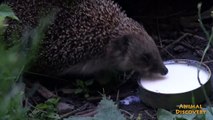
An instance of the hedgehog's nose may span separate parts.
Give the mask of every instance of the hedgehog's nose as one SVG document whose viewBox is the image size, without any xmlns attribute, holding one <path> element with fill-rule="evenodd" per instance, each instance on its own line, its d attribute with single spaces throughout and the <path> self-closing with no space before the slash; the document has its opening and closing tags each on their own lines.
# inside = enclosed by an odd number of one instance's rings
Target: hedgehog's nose
<svg viewBox="0 0 213 120">
<path fill-rule="evenodd" d="M 168 69 L 164 66 L 160 73 L 162 74 L 160 75 L 166 75 L 168 73 Z"/>
</svg>

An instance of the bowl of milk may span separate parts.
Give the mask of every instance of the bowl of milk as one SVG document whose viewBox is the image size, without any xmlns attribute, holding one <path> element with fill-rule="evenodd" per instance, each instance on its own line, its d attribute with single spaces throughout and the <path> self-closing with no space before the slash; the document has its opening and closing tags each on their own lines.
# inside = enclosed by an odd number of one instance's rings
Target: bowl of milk
<svg viewBox="0 0 213 120">
<path fill-rule="evenodd" d="M 178 106 L 183 104 L 192 105 L 195 101 L 195 104 L 200 104 L 200 103 L 205 101 L 204 93 L 203 92 L 201 88 L 201 84 L 203 85 L 206 91 L 207 95 L 211 95 L 211 84 L 210 80 L 211 76 L 211 72 L 208 66 L 204 64 L 200 64 L 198 61 L 185 59 L 176 59 L 172 60 L 166 61 L 164 63 L 168 70 L 168 71 L 167 75 L 163 76 L 159 75 L 158 74 L 146 77 L 141 78 L 138 82 L 139 86 L 139 93 L 141 98 L 143 102 L 149 106 L 156 108 L 174 109 Z"/>
</svg>

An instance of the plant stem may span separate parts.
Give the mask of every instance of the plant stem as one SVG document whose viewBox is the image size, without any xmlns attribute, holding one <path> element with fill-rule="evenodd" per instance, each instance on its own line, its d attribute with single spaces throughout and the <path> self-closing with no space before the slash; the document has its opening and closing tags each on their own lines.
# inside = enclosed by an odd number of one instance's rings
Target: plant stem
<svg viewBox="0 0 213 120">
<path fill-rule="evenodd" d="M 210 36 L 209 34 L 205 27 L 204 26 L 204 25 L 201 18 L 201 5 L 203 4 L 199 3 L 198 6 L 198 18 L 199 18 L 198 20 L 202 29 L 204 32 L 208 40 L 207 46 L 206 46 L 202 55 L 202 57 L 200 61 L 200 63 L 198 67 L 197 73 L 197 77 L 198 81 L 201 86 L 203 92 L 208 105 L 210 106 L 210 109 L 209 110 L 212 115 L 213 115 L 213 110 L 212 112 L 211 106 L 212 106 L 209 98 L 203 85 L 201 82 L 199 75 L 200 71 L 201 64 L 203 63 L 205 56 L 209 48 L 213 38 L 213 27 L 212 27 Z"/>
</svg>

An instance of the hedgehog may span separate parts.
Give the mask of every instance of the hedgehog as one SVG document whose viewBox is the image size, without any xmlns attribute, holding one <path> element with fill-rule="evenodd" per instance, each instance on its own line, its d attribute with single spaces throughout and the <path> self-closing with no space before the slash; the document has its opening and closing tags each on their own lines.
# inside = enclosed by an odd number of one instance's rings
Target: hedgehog
<svg viewBox="0 0 213 120">
<path fill-rule="evenodd" d="M 28 71 L 47 75 L 60 77 L 68 75 L 84 75 L 82 76 L 98 74 L 102 72 L 115 71 L 120 71 L 124 72 L 129 71 L 135 71 L 141 76 L 154 73 L 165 75 L 168 71 L 163 62 L 157 47 L 154 41 L 146 31 L 144 27 L 134 20 L 126 15 L 125 11 L 117 4 L 111 0 L 71 0 L 66 2 L 58 0 L 52 0 L 54 1 L 46 0 L 10 0 L 6 2 L 14 11 L 22 23 L 21 26 L 28 25 L 34 28 L 37 24 L 41 14 L 46 16 L 50 8 L 56 7 L 59 10 L 55 16 L 54 22 L 51 24 L 45 32 L 45 37 L 41 40 L 36 59 L 30 67 Z M 9 28 L 14 28 L 18 23 L 11 23 Z"/>
</svg>

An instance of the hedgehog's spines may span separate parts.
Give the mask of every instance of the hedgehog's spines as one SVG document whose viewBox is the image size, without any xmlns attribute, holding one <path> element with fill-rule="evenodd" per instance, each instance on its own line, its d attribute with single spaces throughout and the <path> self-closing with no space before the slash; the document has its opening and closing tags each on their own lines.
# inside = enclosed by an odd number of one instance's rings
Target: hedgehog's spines
<svg viewBox="0 0 213 120">
<path fill-rule="evenodd" d="M 155 61 L 160 65 L 159 70 L 162 66 L 162 62 L 158 52 L 156 46 L 151 38 L 140 24 L 128 17 L 124 11 L 121 11 L 121 7 L 111 0 L 74 0 L 70 2 L 61 0 L 38 0 L 34 3 L 29 0 L 10 0 L 8 3 L 15 11 L 22 22 L 31 26 L 36 26 L 39 18 L 39 13 L 48 14 L 48 11 L 54 7 L 60 8 L 60 10 L 55 17 L 55 21 L 48 29 L 45 33 L 45 38 L 41 41 L 41 45 L 38 55 L 37 53 L 38 58 L 33 66 L 31 70 L 45 74 L 53 75 L 63 73 L 61 72 L 67 71 L 72 73 L 73 69 L 77 67 L 79 71 L 85 71 L 81 73 L 92 72 L 92 70 L 88 72 L 88 66 L 94 66 L 94 72 L 99 70 L 110 69 L 127 70 L 127 68 L 135 70 L 140 72 L 145 70 L 151 69 L 151 63 L 147 64 L 138 58 L 146 52 L 152 56 Z M 132 37 L 128 37 L 128 44 L 125 46 L 128 48 L 122 51 L 123 48 L 119 46 L 119 40 L 122 40 L 124 36 L 134 36 Z M 104 63 L 102 67 L 100 63 Z M 11 25 L 17 25 L 12 23 Z M 149 48 L 146 51 L 145 48 Z"/>
</svg>

